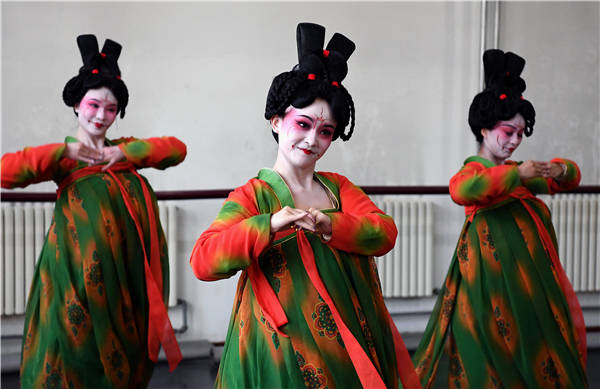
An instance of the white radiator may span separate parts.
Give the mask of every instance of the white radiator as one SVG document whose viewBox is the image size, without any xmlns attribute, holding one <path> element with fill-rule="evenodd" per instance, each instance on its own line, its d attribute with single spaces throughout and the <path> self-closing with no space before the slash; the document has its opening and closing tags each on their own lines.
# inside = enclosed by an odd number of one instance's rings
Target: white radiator
<svg viewBox="0 0 600 389">
<path fill-rule="evenodd" d="M 561 194 L 552 196 L 539 196 L 546 202 L 552 213 L 552 220 L 556 233 L 558 242 L 559 256 L 564 269 L 576 292 L 595 292 L 600 291 L 600 207 L 599 203 L 600 195 L 596 194 Z"/>
<path fill-rule="evenodd" d="M 19 315 L 25 312 L 26 303 L 37 259 L 39 255 L 49 228 L 55 203 L 9 203 L 3 202 L 1 206 L 0 225 L 0 315 Z M 177 248 L 177 216 L 178 208 L 172 204 L 159 202 L 160 217 L 167 241 L 169 253 L 170 267 L 170 284 L 169 307 L 177 304 L 177 270 L 176 266 Z"/>
<path fill-rule="evenodd" d="M 429 296 L 433 294 L 433 269 L 432 265 L 433 243 L 433 203 L 423 198 L 408 198 L 404 196 L 386 196 L 380 201 L 375 201 L 378 207 L 387 214 L 393 217 L 398 229 L 398 235 L 395 246 L 389 253 L 376 259 L 384 297 L 388 298 L 395 297 L 412 297 Z"/>
</svg>

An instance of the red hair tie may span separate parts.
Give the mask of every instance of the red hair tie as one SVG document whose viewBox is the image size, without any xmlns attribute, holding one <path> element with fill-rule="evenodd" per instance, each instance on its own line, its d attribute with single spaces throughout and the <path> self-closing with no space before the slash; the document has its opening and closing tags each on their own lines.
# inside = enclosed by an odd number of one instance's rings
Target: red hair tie
<svg viewBox="0 0 600 389">
<path fill-rule="evenodd" d="M 117 74 L 116 79 L 121 80 L 121 76 L 119 74 L 118 76 Z"/>
<path fill-rule="evenodd" d="M 337 81 L 333 81 L 332 83 L 331 81 L 331 85 L 336 86 L 334 87 L 339 87 L 339 83 Z"/>
<path fill-rule="evenodd" d="M 510 76 L 510 72 L 507 71 L 506 74 L 506 76 Z"/>
<path fill-rule="evenodd" d="M 323 50 L 323 55 L 324 57 L 328 57 L 330 52 L 329 50 Z"/>
<path fill-rule="evenodd" d="M 98 74 L 99 72 L 99 70 L 98 69 L 94 69 L 90 72 L 92 72 L 92 74 Z"/>
<path fill-rule="evenodd" d="M 103 52 L 100 53 L 100 54 L 102 58 L 105 58 L 106 56 L 107 55 Z"/>
<path fill-rule="evenodd" d="M 525 100 L 522 94 L 520 97 L 521 100 Z"/>
<path fill-rule="evenodd" d="M 310 80 L 314 80 L 316 79 L 316 75 L 311 73 L 309 74 L 308 74 L 307 78 Z"/>
<path fill-rule="evenodd" d="M 503 93 L 503 95 L 502 93 L 499 97 L 500 100 L 503 100 L 507 98 L 507 95 Z"/>
</svg>

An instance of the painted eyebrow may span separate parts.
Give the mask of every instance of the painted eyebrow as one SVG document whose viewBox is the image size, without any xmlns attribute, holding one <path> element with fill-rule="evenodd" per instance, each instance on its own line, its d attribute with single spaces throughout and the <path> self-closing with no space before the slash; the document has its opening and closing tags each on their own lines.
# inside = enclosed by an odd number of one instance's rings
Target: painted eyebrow
<svg viewBox="0 0 600 389">
<path fill-rule="evenodd" d="M 103 101 L 98 99 L 92 98 L 87 99 L 94 102 L 100 103 Z M 115 105 L 115 106 L 119 104 L 117 103 L 109 103 L 106 105 Z"/>
<path fill-rule="evenodd" d="M 524 131 L 524 128 L 520 128 L 511 124 L 505 123 L 507 124 L 500 124 L 500 127 L 509 127 L 511 128 L 519 131 L 523 129 Z"/>
<path fill-rule="evenodd" d="M 314 119 L 311 117 L 306 115 L 300 114 L 299 116 L 303 117 L 307 119 L 312 123 L 310 124 L 314 123 Z M 335 128 L 335 126 L 331 124 L 325 123 L 324 126 L 327 127 Z"/>
<path fill-rule="evenodd" d="M 307 115 L 300 114 L 299 116 L 305 118 L 311 122 L 312 124 L 314 121 L 315 120 L 311 117 Z"/>
</svg>

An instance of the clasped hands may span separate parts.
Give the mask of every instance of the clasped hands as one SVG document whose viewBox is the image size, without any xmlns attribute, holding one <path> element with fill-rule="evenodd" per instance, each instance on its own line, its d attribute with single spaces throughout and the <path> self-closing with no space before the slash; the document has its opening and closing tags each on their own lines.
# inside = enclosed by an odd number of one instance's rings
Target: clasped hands
<svg viewBox="0 0 600 389">
<path fill-rule="evenodd" d="M 525 180 L 536 177 L 551 178 L 558 180 L 562 178 L 566 175 L 566 165 L 561 163 L 527 160 L 518 166 L 519 175 L 522 180 Z"/>
<path fill-rule="evenodd" d="M 119 146 L 107 146 L 102 148 L 101 150 L 90 147 L 80 142 L 71 142 L 66 144 L 65 153 L 62 155 L 68 158 L 85 162 L 92 166 L 108 162 L 107 165 L 102 168 L 102 171 L 105 171 L 113 165 L 121 160 L 125 157 Z"/>
<path fill-rule="evenodd" d="M 287 206 L 286 206 L 271 216 L 271 232 L 273 233 L 284 230 L 295 226 L 320 235 L 326 240 L 330 239 L 332 231 L 330 217 L 319 210 L 314 208 L 309 208 L 308 211 Z"/>
</svg>

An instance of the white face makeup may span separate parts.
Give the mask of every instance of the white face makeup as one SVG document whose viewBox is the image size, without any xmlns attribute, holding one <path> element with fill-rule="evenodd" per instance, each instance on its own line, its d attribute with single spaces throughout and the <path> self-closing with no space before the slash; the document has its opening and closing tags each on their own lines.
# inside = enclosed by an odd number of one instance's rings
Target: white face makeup
<svg viewBox="0 0 600 389">
<path fill-rule="evenodd" d="M 79 104 L 75 106 L 75 110 L 78 114 L 79 127 L 78 131 L 91 139 L 104 139 L 107 130 L 112 124 L 116 118 L 118 107 L 118 103 L 116 98 L 112 92 L 106 86 L 101 88 L 88 90 Z"/>
<path fill-rule="evenodd" d="M 521 114 L 517 113 L 514 117 L 509 120 L 504 121 L 500 121 L 491 129 L 482 129 L 481 131 L 483 138 L 480 151 L 481 155 L 497 163 L 502 163 L 509 158 L 520 144 L 522 140 L 525 127 L 525 121 Z"/>
<path fill-rule="evenodd" d="M 313 170 L 317 160 L 322 157 L 330 146 L 337 123 L 334 119 L 328 103 L 324 100 L 319 98 L 310 105 L 304 108 L 289 107 L 283 118 L 276 116 L 271 121 L 273 131 L 278 134 L 279 140 L 278 159 L 281 158 L 292 167 L 298 167 L 303 168 L 312 166 Z"/>
</svg>

